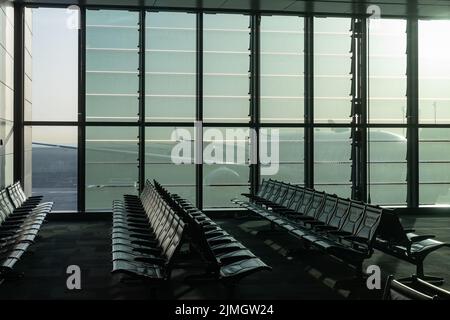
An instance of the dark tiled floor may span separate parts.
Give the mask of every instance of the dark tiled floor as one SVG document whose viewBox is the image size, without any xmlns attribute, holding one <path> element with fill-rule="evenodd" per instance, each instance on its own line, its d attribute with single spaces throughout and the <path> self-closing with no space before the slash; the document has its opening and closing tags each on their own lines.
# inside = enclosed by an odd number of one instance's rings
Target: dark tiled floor
<svg viewBox="0 0 450 320">
<path fill-rule="evenodd" d="M 156 288 L 140 281 L 123 283 L 118 276 L 111 276 L 110 235 L 110 223 L 103 221 L 90 221 L 88 222 L 51 222 L 45 225 L 41 233 L 41 238 L 32 248 L 31 253 L 26 255 L 17 265 L 17 270 L 25 273 L 24 279 L 6 281 L 0 287 L 0 298 L 7 299 L 149 299 L 153 298 L 168 299 L 222 299 L 228 296 L 224 287 L 216 283 L 207 283 L 190 286 L 183 281 L 186 275 L 202 271 L 198 269 L 178 269 L 173 274 L 173 279 L 163 287 Z M 368 291 L 361 285 L 342 286 L 343 280 L 351 278 L 354 273 L 338 261 L 316 252 L 296 250 L 299 246 L 295 239 L 281 232 L 271 232 L 267 223 L 255 220 L 243 219 L 229 219 L 221 222 L 224 228 L 241 241 L 273 268 L 273 272 L 260 272 L 243 279 L 233 297 L 239 299 L 342 299 L 346 297 L 355 299 L 378 298 L 381 291 Z M 429 233 L 436 234 L 438 239 L 450 242 L 450 218 L 429 218 L 427 219 L 404 219 L 405 226 L 414 226 L 419 233 Z M 384 275 L 393 273 L 397 276 L 408 276 L 414 271 L 413 266 L 377 252 L 365 265 L 376 264 L 380 266 Z M 447 280 L 444 288 L 450 289 L 450 271 L 447 267 L 450 260 L 450 250 L 442 249 L 429 257 L 426 261 L 426 271 L 433 275 L 443 275 Z M 73 264 L 80 266 L 82 273 L 82 290 L 69 291 L 66 286 L 67 277 L 66 268 Z"/>
</svg>

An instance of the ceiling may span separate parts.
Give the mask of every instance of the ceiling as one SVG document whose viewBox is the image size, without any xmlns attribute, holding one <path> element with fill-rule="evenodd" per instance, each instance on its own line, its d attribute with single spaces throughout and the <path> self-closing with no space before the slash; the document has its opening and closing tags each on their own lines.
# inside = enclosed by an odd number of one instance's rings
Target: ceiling
<svg viewBox="0 0 450 320">
<path fill-rule="evenodd" d="M 375 12 L 379 12 L 381 17 L 398 16 L 414 16 L 426 18 L 450 18 L 450 0 L 339 0 L 230 0 L 16 0 L 13 2 L 29 4 L 43 4 L 58 5 L 85 4 L 91 6 L 136 7 L 158 8 L 162 9 L 221 10 L 263 12 L 284 13 L 299 13 L 330 14 L 334 15 L 365 14 L 369 8 L 375 8 Z"/>
</svg>

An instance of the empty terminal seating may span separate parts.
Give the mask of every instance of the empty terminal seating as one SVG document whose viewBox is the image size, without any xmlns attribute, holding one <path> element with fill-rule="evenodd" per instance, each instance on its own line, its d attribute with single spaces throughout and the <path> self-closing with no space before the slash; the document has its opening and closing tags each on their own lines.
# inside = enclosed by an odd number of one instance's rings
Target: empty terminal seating
<svg viewBox="0 0 450 320">
<path fill-rule="evenodd" d="M 246 247 L 232 236 L 225 231 L 216 223 L 208 217 L 191 203 L 175 194 L 171 194 L 164 188 L 160 184 L 155 181 L 155 185 L 164 198 L 168 201 L 183 218 L 189 226 L 189 239 L 191 244 L 202 257 L 208 266 L 207 271 L 213 278 L 231 281 L 236 281 L 252 273 L 262 270 L 272 270 L 261 259 L 257 257 Z"/>
<path fill-rule="evenodd" d="M 218 280 L 228 280 L 234 282 L 254 272 L 261 270 L 270 270 L 270 268 L 243 245 L 223 230 L 203 213 L 175 195 L 169 193 L 157 183 L 158 191 L 148 182 L 140 197 L 128 195 L 124 197 L 124 201 L 115 201 L 113 205 L 114 215 L 113 219 L 112 242 L 113 273 L 122 273 L 157 280 L 168 280 L 176 261 L 182 260 L 178 254 L 183 243 L 189 243 L 203 258 L 207 271 L 206 276 Z M 194 276 L 189 279 L 199 278 Z"/>
<path fill-rule="evenodd" d="M 27 197 L 21 187 L 20 183 L 16 183 L 0 191 L 0 279 L 17 276 L 20 275 L 13 271 L 13 268 L 34 241 L 46 217 L 51 211 L 53 203 L 49 202 L 41 202 L 42 197 Z"/>
<path fill-rule="evenodd" d="M 417 268 L 416 276 L 431 282 L 443 282 L 442 278 L 426 276 L 423 271 L 423 262 L 428 254 L 449 244 L 432 239 L 434 235 L 417 235 L 411 230 L 405 230 L 401 224 L 399 218 L 390 210 L 356 201 L 337 197 L 337 196 L 269 179 L 263 181 L 257 195 L 243 194 L 251 201 L 245 201 L 234 199 L 234 202 L 276 225 L 303 241 L 307 247 L 314 247 L 348 262 L 360 271 L 364 260 L 371 256 L 375 248 L 403 260 L 414 264 Z"/>
</svg>

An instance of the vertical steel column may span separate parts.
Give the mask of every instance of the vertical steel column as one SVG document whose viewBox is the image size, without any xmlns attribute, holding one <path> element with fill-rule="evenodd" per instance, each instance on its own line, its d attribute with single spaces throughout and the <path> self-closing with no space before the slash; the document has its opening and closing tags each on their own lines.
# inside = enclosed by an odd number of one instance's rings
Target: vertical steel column
<svg viewBox="0 0 450 320">
<path fill-rule="evenodd" d="M 85 213 L 85 190 L 86 185 L 85 176 L 86 172 L 85 170 L 86 126 L 86 122 L 85 118 L 86 112 L 86 83 L 85 79 L 86 71 L 86 9 L 83 5 L 80 10 L 80 23 L 78 35 L 78 125 L 78 148 L 77 159 L 78 161 L 77 166 L 78 170 L 77 203 L 78 212 Z"/>
<path fill-rule="evenodd" d="M 408 207 L 418 207 L 419 203 L 419 146 L 418 141 L 419 137 L 418 132 L 418 91 L 419 87 L 418 80 L 418 22 L 417 18 L 409 18 L 407 21 L 407 123 L 408 125 L 407 132 L 407 203 Z"/>
<path fill-rule="evenodd" d="M 139 138 L 139 162 L 138 166 L 139 176 L 139 193 L 142 192 L 145 186 L 145 120 L 146 122 L 145 113 L 145 62 L 146 44 L 145 40 L 146 14 L 146 10 L 140 10 L 139 13 Z"/>
<path fill-rule="evenodd" d="M 25 18 L 24 7 L 22 4 L 14 3 L 14 17 L 15 21 L 14 32 L 14 181 L 20 181 L 23 186 L 24 178 L 24 115 L 24 58 Z"/>
<path fill-rule="evenodd" d="M 305 123 L 304 142 L 304 173 L 305 171 L 304 183 L 307 188 L 314 188 L 314 130 L 313 126 L 314 122 L 314 16 L 308 16 L 304 18 L 304 93 L 305 97 L 304 104 L 304 119 Z"/>
<path fill-rule="evenodd" d="M 352 20 L 352 87 L 351 91 L 352 99 L 352 132 L 351 136 L 352 140 L 352 173 L 351 177 L 352 183 L 352 198 L 366 202 L 367 196 L 367 130 L 366 126 L 367 122 L 367 67 L 366 48 L 367 44 L 366 29 L 366 19 L 362 18 L 358 18 Z"/>
<path fill-rule="evenodd" d="M 198 11 L 196 18 L 196 119 L 197 123 L 203 123 L 203 13 Z M 196 153 L 194 157 L 196 170 L 196 205 L 199 209 L 203 209 L 203 159 L 202 155 L 203 151 L 203 132 L 195 132 L 195 141 L 194 141 Z M 201 127 L 197 127 L 193 130 L 199 131 L 203 131 L 202 125 Z"/>
<path fill-rule="evenodd" d="M 252 162 L 250 165 L 250 193 L 254 195 L 258 192 L 260 181 L 260 103 L 260 25 L 261 17 L 258 13 L 251 16 L 250 52 L 250 129 L 254 131 L 254 135 L 250 134 L 251 139 L 253 139 L 252 143 L 254 152 L 250 158 Z M 255 155 L 257 159 L 253 159 Z"/>
</svg>

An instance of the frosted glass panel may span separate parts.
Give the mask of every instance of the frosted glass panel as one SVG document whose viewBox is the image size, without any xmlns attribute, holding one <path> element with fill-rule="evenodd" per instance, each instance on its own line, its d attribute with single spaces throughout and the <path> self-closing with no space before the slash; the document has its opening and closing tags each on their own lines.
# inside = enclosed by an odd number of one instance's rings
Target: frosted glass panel
<svg viewBox="0 0 450 320">
<path fill-rule="evenodd" d="M 407 187 L 406 183 L 407 173 L 407 164 L 406 157 L 407 149 L 406 128 L 378 128 L 374 129 L 370 129 L 368 137 L 369 143 L 369 157 L 370 165 L 369 169 L 370 185 L 369 192 L 372 204 L 387 205 L 402 206 L 406 205 L 406 199 Z"/>
<path fill-rule="evenodd" d="M 278 122 L 282 123 L 293 122 L 303 122 L 304 118 L 304 45 L 304 35 L 303 30 L 304 22 L 304 18 L 300 17 L 284 16 L 263 16 L 261 19 L 261 89 L 261 122 Z"/>
<path fill-rule="evenodd" d="M 166 12 L 147 12 L 146 23 L 146 121 L 170 122 L 177 121 L 195 121 L 196 93 L 196 15 L 188 13 Z"/>
<path fill-rule="evenodd" d="M 351 19 L 347 18 L 314 18 L 314 110 L 315 122 L 324 123 L 341 123 L 350 122 L 351 104 L 351 99 L 350 95 L 351 89 L 351 34 L 350 30 L 351 24 Z"/>
<path fill-rule="evenodd" d="M 195 203 L 195 187 L 196 179 L 195 175 L 196 169 L 193 159 L 194 154 L 193 129 L 185 127 L 154 127 L 146 129 L 146 155 L 145 159 L 146 167 L 146 178 L 151 180 L 155 179 L 166 187 L 169 191 L 177 193 Z"/>
<path fill-rule="evenodd" d="M 266 154 L 270 156 L 273 160 L 268 164 L 262 164 L 261 169 L 261 178 L 269 179 L 269 178 L 288 182 L 299 185 L 303 185 L 304 181 L 304 132 L 303 128 L 263 128 L 261 130 L 268 139 L 260 138 L 260 148 L 262 152 L 267 150 Z M 266 147 L 261 148 L 264 143 Z"/>
<path fill-rule="evenodd" d="M 425 205 L 450 205 L 450 171 L 448 170 L 450 163 L 450 129 L 446 128 L 421 128 L 419 132 L 419 158 L 420 204 Z"/>
<path fill-rule="evenodd" d="M 369 82 L 369 115 L 371 123 L 406 123 L 406 64 L 407 60 L 406 51 L 406 20 L 384 19 L 370 19 L 369 42 L 369 73 L 370 77 Z"/>
<path fill-rule="evenodd" d="M 139 70 L 139 60 L 138 55 L 139 47 L 139 16 L 137 12 L 114 10 L 87 10 L 86 17 L 87 22 L 86 37 L 86 121 L 138 121 Z"/>
<path fill-rule="evenodd" d="M 450 79 L 448 75 L 450 74 L 450 46 L 447 40 L 450 30 L 450 21 L 419 21 L 419 122 L 432 124 L 437 123 L 450 123 Z"/>
<path fill-rule="evenodd" d="M 339 196 L 350 197 L 351 193 L 351 162 L 350 158 L 351 154 L 351 148 L 350 129 L 344 128 L 316 128 L 314 131 L 314 173 L 315 189 L 319 190 L 323 190 L 329 193 L 336 192 Z"/>
<path fill-rule="evenodd" d="M 249 130 L 245 128 L 204 128 L 203 137 L 203 173 L 204 207 L 231 207 L 235 206 L 231 201 L 232 198 L 240 197 L 240 193 L 249 191 L 249 146 Z"/>
<path fill-rule="evenodd" d="M 249 25 L 250 21 L 249 16 L 230 14 L 204 14 L 204 25 L 203 42 L 204 48 L 203 57 L 204 61 L 203 88 L 204 99 L 203 103 L 204 109 L 204 120 L 207 122 L 248 122 L 250 101 L 249 88 L 250 83 L 249 74 L 249 56 L 250 32 Z"/>
<path fill-rule="evenodd" d="M 121 199 L 124 194 L 136 194 L 137 190 L 138 174 L 138 129 L 133 127 L 86 127 L 86 210 L 111 210 L 112 201 L 116 199 Z"/>
</svg>

